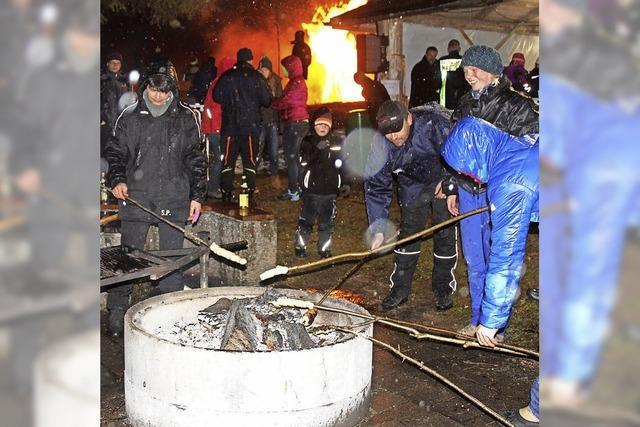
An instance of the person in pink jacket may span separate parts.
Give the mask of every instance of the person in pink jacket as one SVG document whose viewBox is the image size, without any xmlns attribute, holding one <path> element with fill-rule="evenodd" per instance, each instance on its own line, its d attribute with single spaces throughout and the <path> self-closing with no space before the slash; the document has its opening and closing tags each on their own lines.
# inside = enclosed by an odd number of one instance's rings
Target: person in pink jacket
<svg viewBox="0 0 640 427">
<path fill-rule="evenodd" d="M 281 200 L 299 201 L 300 197 L 300 190 L 298 184 L 298 175 L 299 151 L 302 140 L 309 130 L 309 116 L 306 106 L 308 94 L 306 83 L 303 77 L 303 69 L 301 60 L 296 56 L 290 55 L 281 61 L 287 72 L 289 81 L 285 87 L 283 97 L 273 100 L 271 107 L 279 111 L 283 125 L 283 147 L 287 166 L 288 180 L 288 191 L 277 198 Z"/>
<path fill-rule="evenodd" d="M 210 83 L 204 102 L 204 113 L 202 116 L 202 131 L 208 138 L 213 162 L 210 165 L 210 172 L 208 186 L 207 190 L 209 198 L 221 199 L 222 195 L 220 189 L 220 176 L 222 168 L 221 150 L 220 143 L 221 116 L 222 112 L 221 105 L 215 102 L 212 95 L 213 90 L 220 76 L 234 65 L 234 59 L 226 56 L 221 60 L 218 76 Z"/>
</svg>

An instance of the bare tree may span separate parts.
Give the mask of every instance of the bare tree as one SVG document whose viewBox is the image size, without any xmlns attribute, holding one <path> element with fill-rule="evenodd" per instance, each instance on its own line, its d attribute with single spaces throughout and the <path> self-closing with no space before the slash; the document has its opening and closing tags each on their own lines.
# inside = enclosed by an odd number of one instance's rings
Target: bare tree
<svg viewBox="0 0 640 427">
<path fill-rule="evenodd" d="M 216 6 L 217 0 L 102 0 L 101 5 L 102 19 L 105 19 L 106 12 L 137 14 L 145 15 L 153 25 L 162 26 L 168 25 L 172 27 L 181 27 L 180 19 L 190 19 L 202 14 L 210 13 Z"/>
</svg>

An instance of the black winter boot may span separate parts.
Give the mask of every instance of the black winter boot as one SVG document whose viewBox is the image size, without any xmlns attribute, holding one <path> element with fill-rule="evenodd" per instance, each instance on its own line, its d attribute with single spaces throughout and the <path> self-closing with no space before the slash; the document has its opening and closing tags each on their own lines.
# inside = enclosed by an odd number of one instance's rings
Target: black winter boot
<svg viewBox="0 0 640 427">
<path fill-rule="evenodd" d="M 108 333 L 113 337 L 119 338 L 123 336 L 124 326 L 124 310 L 111 309 L 109 312 L 108 323 Z"/>
</svg>

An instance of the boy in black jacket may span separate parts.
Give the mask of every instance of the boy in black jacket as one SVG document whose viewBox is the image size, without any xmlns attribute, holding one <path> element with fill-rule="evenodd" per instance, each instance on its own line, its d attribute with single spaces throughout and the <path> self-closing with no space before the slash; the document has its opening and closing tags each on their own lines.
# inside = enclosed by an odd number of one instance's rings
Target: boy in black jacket
<svg viewBox="0 0 640 427">
<path fill-rule="evenodd" d="M 317 245 L 319 255 L 324 258 L 331 257 L 331 238 L 333 231 L 336 212 L 336 199 L 341 183 L 340 167 L 342 166 L 341 151 L 341 141 L 331 133 L 332 119 L 331 111 L 324 106 L 314 114 L 314 131 L 307 135 L 301 144 L 300 153 L 301 168 L 300 185 L 302 192 L 302 205 L 295 240 L 295 255 L 302 257 L 306 256 L 306 245 L 317 218 L 319 235 Z"/>
</svg>

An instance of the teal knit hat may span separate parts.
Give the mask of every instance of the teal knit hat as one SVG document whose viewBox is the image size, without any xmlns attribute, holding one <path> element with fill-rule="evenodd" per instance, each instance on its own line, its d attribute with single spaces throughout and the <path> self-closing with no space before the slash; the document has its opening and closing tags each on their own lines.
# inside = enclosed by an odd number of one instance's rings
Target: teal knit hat
<svg viewBox="0 0 640 427">
<path fill-rule="evenodd" d="M 461 66 L 473 66 L 495 75 L 500 75 L 503 70 L 503 64 L 499 53 L 493 48 L 489 46 L 480 45 L 476 45 L 469 48 L 464 54 L 462 58 Z"/>
</svg>

